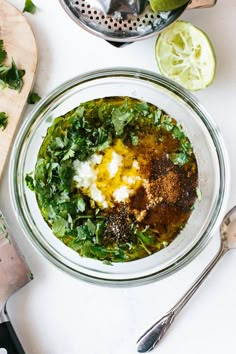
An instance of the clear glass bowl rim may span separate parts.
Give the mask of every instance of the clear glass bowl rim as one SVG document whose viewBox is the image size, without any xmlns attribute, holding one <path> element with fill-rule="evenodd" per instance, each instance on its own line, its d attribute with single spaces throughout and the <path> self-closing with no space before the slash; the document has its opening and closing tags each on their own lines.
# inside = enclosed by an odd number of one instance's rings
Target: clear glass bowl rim
<svg viewBox="0 0 236 354">
<path fill-rule="evenodd" d="M 77 76 L 67 81 L 60 85 L 39 102 L 32 111 L 25 119 L 18 132 L 10 155 L 9 168 L 10 174 L 9 183 L 11 200 L 15 214 L 19 224 L 27 237 L 31 242 L 35 248 L 57 267 L 78 278 L 84 280 L 97 284 L 113 286 L 141 285 L 152 281 L 161 279 L 175 272 L 185 266 L 198 255 L 209 242 L 215 230 L 219 225 L 224 213 L 229 191 L 229 165 L 227 152 L 221 136 L 213 120 L 195 97 L 173 81 L 160 75 L 150 71 L 137 68 L 121 67 L 107 68 L 87 72 Z M 20 203 L 16 184 L 18 160 L 21 149 L 30 130 L 30 126 L 36 121 L 38 115 L 52 104 L 57 97 L 61 97 L 68 90 L 79 85 L 97 79 L 115 77 L 139 78 L 158 85 L 175 94 L 188 104 L 189 107 L 195 111 L 206 127 L 214 144 L 219 162 L 220 178 L 220 188 L 216 205 L 213 215 L 206 230 L 200 239 L 189 252 L 183 255 L 176 263 L 172 264 L 159 272 L 152 273 L 145 276 L 122 280 L 112 280 L 85 274 L 72 269 L 68 264 L 64 264 L 62 259 L 54 257 L 40 242 L 32 233 L 27 223 L 24 218 Z"/>
</svg>

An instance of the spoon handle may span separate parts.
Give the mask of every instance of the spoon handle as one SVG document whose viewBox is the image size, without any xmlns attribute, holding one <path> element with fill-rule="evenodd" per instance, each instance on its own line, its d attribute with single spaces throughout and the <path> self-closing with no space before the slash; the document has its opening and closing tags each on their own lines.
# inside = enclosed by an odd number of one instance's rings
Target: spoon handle
<svg viewBox="0 0 236 354">
<path fill-rule="evenodd" d="M 221 258 L 229 249 L 221 242 L 220 248 L 217 254 L 195 281 L 192 285 L 181 298 L 172 308 L 169 312 L 160 319 L 139 338 L 137 342 L 137 351 L 140 353 L 150 352 L 158 343 L 166 332 L 170 326 L 173 322 L 175 318 L 200 286 L 210 272 L 216 264 Z"/>
</svg>

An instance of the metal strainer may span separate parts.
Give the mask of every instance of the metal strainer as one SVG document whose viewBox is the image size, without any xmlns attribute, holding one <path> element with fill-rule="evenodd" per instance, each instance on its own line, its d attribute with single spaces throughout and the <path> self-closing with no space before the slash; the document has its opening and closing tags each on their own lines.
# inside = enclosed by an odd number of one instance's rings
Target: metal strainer
<svg viewBox="0 0 236 354">
<path fill-rule="evenodd" d="M 217 0 L 191 0 L 185 5 L 175 10 L 164 12 L 154 13 L 151 9 L 148 0 L 63 0 L 59 0 L 65 10 L 73 20 L 83 28 L 91 33 L 111 42 L 114 44 L 117 43 L 117 46 L 127 42 L 132 42 L 146 38 L 160 32 L 176 20 L 183 12 L 187 7 L 191 8 L 202 7 L 209 7 L 214 6 Z"/>
</svg>

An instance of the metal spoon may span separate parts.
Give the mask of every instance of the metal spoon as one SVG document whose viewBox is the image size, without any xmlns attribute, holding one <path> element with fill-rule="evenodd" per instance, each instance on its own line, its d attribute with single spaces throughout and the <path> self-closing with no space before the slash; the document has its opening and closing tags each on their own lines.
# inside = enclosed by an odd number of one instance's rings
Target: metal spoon
<svg viewBox="0 0 236 354">
<path fill-rule="evenodd" d="M 200 275 L 189 289 L 183 296 L 174 306 L 172 309 L 171 309 L 149 329 L 141 336 L 137 342 L 137 351 L 140 353 L 150 352 L 158 343 L 166 332 L 167 330 L 173 322 L 175 318 L 200 286 L 210 272 L 216 264 L 221 258 L 228 250 L 236 248 L 236 206 L 234 206 L 226 215 L 223 220 L 220 227 L 220 231 L 221 241 L 220 248 L 218 252 L 214 258 Z"/>
</svg>

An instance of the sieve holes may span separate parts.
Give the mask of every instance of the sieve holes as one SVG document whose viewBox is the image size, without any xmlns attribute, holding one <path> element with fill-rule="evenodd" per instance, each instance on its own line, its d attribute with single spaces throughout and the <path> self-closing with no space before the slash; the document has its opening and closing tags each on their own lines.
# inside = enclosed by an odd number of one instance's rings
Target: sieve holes
<svg viewBox="0 0 236 354">
<path fill-rule="evenodd" d="M 124 34 L 128 34 L 130 32 L 137 32 L 142 33 L 142 31 L 145 31 L 146 26 L 148 32 L 150 27 L 154 30 L 162 22 L 162 19 L 159 20 L 159 15 L 154 13 L 150 12 L 143 14 L 138 17 L 134 16 L 129 16 L 125 18 L 119 17 L 111 17 L 100 10 L 100 8 L 94 7 L 90 1 L 92 0 L 69 0 L 79 11 L 81 15 L 81 19 L 85 24 L 89 23 L 89 26 L 93 27 L 93 22 L 95 27 L 97 25 L 101 26 L 102 31 L 115 32 L 124 32 Z"/>
</svg>

